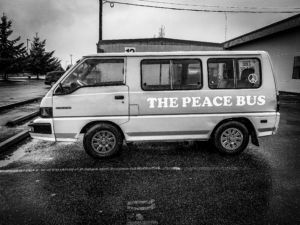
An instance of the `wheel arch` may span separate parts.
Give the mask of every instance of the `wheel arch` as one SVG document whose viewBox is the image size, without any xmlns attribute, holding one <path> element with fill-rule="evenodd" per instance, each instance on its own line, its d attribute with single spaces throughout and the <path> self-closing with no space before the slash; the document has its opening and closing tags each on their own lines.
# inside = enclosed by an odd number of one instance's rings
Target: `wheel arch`
<svg viewBox="0 0 300 225">
<path fill-rule="evenodd" d="M 124 140 L 125 136 L 122 129 L 121 130 L 120 126 L 115 123 L 114 123 L 110 121 L 92 121 L 88 123 L 81 129 L 80 133 L 85 133 L 92 127 L 98 124 L 102 123 L 109 124 L 115 127 L 119 130 L 123 137 Z"/>
<path fill-rule="evenodd" d="M 238 117 L 236 118 L 231 118 L 225 119 L 221 121 L 216 125 L 211 133 L 210 138 L 211 139 L 212 139 L 218 127 L 225 123 L 232 121 L 240 122 L 241 123 L 246 126 L 246 127 L 248 130 L 251 137 L 251 140 L 254 145 L 259 146 L 259 144 L 256 132 L 254 127 L 252 123 L 248 118 L 242 117 Z"/>
</svg>

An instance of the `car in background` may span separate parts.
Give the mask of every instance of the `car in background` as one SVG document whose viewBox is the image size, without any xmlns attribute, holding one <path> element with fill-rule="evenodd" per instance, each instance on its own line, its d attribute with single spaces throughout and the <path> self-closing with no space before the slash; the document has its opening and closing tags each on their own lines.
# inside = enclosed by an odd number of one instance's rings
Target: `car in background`
<svg viewBox="0 0 300 225">
<path fill-rule="evenodd" d="M 66 71 L 51 71 L 53 72 L 49 72 L 46 76 L 45 79 L 45 83 L 46 85 L 50 85 L 53 86 L 60 78 L 65 72 Z"/>
</svg>

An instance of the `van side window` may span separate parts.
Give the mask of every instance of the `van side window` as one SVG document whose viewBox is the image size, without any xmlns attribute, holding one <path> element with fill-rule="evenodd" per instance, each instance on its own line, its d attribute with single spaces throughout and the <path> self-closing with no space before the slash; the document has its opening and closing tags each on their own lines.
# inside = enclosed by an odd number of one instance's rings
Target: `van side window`
<svg viewBox="0 0 300 225">
<path fill-rule="evenodd" d="M 103 86 L 120 85 L 124 84 L 124 59 L 87 59 L 77 66 L 77 68 L 62 82 L 62 86 L 65 92 L 71 92 L 81 87 Z M 57 93 L 61 92 L 60 88 L 58 88 Z"/>
<path fill-rule="evenodd" d="M 142 89 L 147 91 L 162 90 L 194 90 L 202 88 L 202 70 L 201 61 L 198 59 L 148 59 L 142 61 L 141 65 L 142 81 Z"/>
<path fill-rule="evenodd" d="M 212 89 L 247 89 L 256 88 L 260 87 L 261 83 L 261 78 L 260 61 L 257 59 L 208 59 L 208 69 L 209 87 Z"/>
</svg>

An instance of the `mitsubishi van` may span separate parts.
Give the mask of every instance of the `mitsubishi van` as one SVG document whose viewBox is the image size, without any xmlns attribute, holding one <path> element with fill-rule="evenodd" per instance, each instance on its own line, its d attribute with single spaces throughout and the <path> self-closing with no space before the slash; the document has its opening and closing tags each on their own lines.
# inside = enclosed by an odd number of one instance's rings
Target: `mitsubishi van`
<svg viewBox="0 0 300 225">
<path fill-rule="evenodd" d="M 31 137 L 51 141 L 76 141 L 83 132 L 83 146 L 88 155 L 95 158 L 105 158 L 115 156 L 122 148 L 123 142 L 129 143 L 140 141 L 211 141 L 213 145 L 220 153 L 230 155 L 237 155 L 247 148 L 250 140 L 255 145 L 259 145 L 258 138 L 276 134 L 280 118 L 278 93 L 274 74 L 270 57 L 268 53 L 263 51 L 194 51 L 188 52 L 103 53 L 85 56 L 62 76 L 52 87 L 43 99 L 40 106 L 40 117 L 29 124 Z"/>
</svg>

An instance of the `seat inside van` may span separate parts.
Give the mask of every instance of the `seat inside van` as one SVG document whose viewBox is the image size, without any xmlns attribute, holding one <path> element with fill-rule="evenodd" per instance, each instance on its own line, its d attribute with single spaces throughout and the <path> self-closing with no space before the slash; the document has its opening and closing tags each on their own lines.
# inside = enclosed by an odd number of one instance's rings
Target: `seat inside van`
<svg viewBox="0 0 300 225">
<path fill-rule="evenodd" d="M 248 79 L 249 75 L 254 73 L 255 72 L 254 69 L 250 68 L 249 69 L 245 69 L 242 71 L 241 78 L 240 80 L 237 80 L 237 86 L 238 88 L 247 87 L 252 87 L 255 85 L 252 83 L 250 83 Z"/>
</svg>

